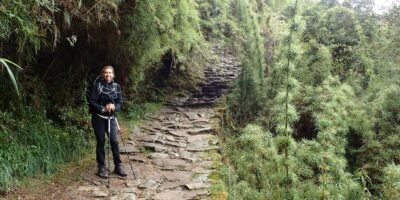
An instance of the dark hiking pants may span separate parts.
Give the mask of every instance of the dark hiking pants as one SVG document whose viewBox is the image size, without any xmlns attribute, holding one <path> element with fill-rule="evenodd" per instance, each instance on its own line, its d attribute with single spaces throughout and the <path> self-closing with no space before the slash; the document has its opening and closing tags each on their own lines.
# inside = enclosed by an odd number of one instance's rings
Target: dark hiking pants
<svg viewBox="0 0 400 200">
<path fill-rule="evenodd" d="M 96 160 L 99 167 L 104 167 L 105 165 L 105 140 L 106 134 L 108 138 L 108 119 L 104 119 L 97 115 L 98 114 L 93 114 L 92 117 L 92 125 L 94 129 L 95 134 L 97 143 L 96 148 Z M 117 127 L 116 122 L 114 118 L 113 117 L 110 121 L 110 139 L 111 149 L 115 166 L 119 166 L 121 162 L 118 142 L 117 137 Z"/>
</svg>

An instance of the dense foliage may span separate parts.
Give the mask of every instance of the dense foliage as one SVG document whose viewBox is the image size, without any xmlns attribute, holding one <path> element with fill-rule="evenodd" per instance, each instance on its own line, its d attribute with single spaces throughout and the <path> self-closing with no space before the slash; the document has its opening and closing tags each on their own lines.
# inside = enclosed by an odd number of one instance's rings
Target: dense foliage
<svg viewBox="0 0 400 200">
<path fill-rule="evenodd" d="M 207 47 L 202 34 L 199 14 L 194 0 L 173 1 L 169 0 L 132 1 L 128 0 L 91 0 L 87 1 L 77 0 L 6 0 L 0 2 L 0 144 L 0 191 L 6 191 L 12 188 L 13 183 L 21 177 L 33 175 L 37 173 L 54 171 L 57 165 L 72 159 L 78 159 L 90 145 L 91 133 L 88 114 L 84 97 L 86 85 L 99 74 L 100 68 L 107 64 L 114 65 L 116 72 L 116 79 L 122 86 L 125 93 L 125 109 L 129 112 L 128 116 L 135 118 L 147 110 L 140 111 L 141 106 L 135 105 L 150 100 L 159 100 L 165 89 L 169 87 L 185 89 L 190 89 L 202 75 L 201 67 L 206 63 Z"/>
<path fill-rule="evenodd" d="M 225 14 L 236 31 L 231 35 L 224 35 L 239 45 L 235 46 L 243 66 L 243 71 L 235 89 L 227 98 L 229 108 L 228 119 L 233 119 L 233 123 L 228 123 L 226 132 L 227 136 L 226 154 L 229 165 L 221 172 L 225 175 L 231 199 L 394 199 L 399 196 L 397 174 L 400 169 L 398 155 L 400 126 L 399 81 L 400 74 L 398 60 L 398 43 L 394 33 L 399 34 L 398 21 L 399 6 L 395 6 L 387 12 L 379 15 L 373 11 L 373 1 L 345 1 L 342 5 L 337 1 L 291 1 L 276 5 L 275 1 L 252 1 L 238 0 L 231 3 Z M 260 43 L 267 45 L 259 48 Z M 231 124 L 244 128 L 237 128 Z"/>
</svg>

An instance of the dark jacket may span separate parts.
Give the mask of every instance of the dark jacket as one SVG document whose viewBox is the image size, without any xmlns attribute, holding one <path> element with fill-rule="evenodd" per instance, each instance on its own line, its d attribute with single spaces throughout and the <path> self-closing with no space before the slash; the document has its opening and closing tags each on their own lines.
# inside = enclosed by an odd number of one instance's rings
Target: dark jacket
<svg viewBox="0 0 400 200">
<path fill-rule="evenodd" d="M 107 113 L 102 113 L 102 109 L 108 104 L 111 103 L 115 105 L 115 112 L 119 112 L 121 110 L 121 106 L 123 102 L 123 98 L 121 88 L 119 84 L 112 81 L 111 83 L 107 83 L 104 79 L 100 79 L 100 80 L 96 82 L 91 92 L 89 100 L 89 105 L 90 109 L 93 114 L 105 114 Z"/>
</svg>

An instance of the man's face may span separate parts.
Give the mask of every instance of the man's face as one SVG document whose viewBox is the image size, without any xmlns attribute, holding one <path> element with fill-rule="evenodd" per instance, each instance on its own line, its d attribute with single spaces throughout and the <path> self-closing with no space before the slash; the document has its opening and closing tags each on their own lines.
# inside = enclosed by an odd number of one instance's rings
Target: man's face
<svg viewBox="0 0 400 200">
<path fill-rule="evenodd" d="M 108 68 L 107 67 L 104 71 L 103 69 L 102 76 L 106 81 L 108 83 L 109 83 L 113 80 L 114 76 L 113 70 Z"/>
</svg>

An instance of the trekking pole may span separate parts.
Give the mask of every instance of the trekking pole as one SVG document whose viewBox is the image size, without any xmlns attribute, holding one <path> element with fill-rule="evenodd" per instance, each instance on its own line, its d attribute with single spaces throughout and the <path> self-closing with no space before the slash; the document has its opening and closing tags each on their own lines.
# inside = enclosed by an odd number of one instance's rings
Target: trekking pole
<svg viewBox="0 0 400 200">
<path fill-rule="evenodd" d="M 109 142 L 108 147 L 108 166 L 109 170 L 108 175 L 108 183 L 107 187 L 110 188 L 110 155 L 111 141 L 111 137 L 110 139 L 111 133 L 110 134 L 111 128 L 110 129 L 111 122 L 111 113 L 108 113 L 108 138 Z"/>
<path fill-rule="evenodd" d="M 121 129 L 118 122 L 117 118 L 115 116 L 115 119 L 117 126 L 119 134 L 120 134 L 121 140 L 124 146 L 126 146 L 123 138 L 122 135 Z M 133 177 L 134 175 L 134 180 L 136 180 L 136 175 L 133 169 L 133 168 L 129 155 L 129 153 L 127 153 L 128 159 L 128 161 L 130 165 L 132 171 Z"/>
</svg>

